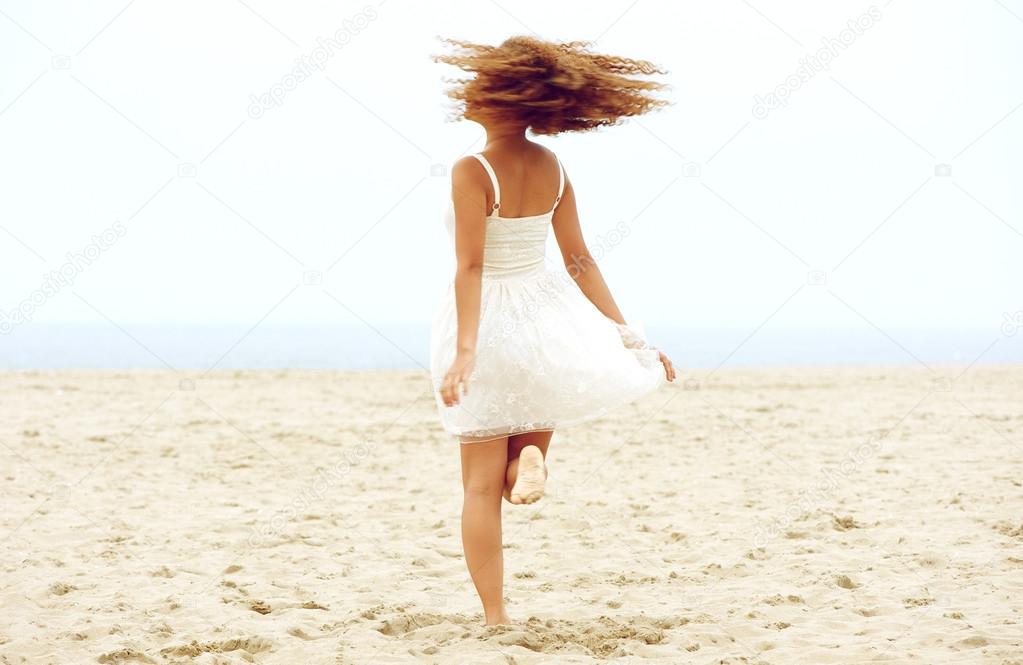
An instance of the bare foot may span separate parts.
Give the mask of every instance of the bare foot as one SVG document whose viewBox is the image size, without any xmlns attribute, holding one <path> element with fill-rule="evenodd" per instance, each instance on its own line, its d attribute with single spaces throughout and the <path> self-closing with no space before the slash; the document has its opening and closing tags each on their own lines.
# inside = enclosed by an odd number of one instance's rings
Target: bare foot
<svg viewBox="0 0 1023 665">
<path fill-rule="evenodd" d="M 485 626 L 500 625 L 507 625 L 512 623 L 511 619 L 510 619 L 506 613 L 502 613 L 499 617 L 493 618 L 495 619 L 486 618 L 484 624 Z"/>
<path fill-rule="evenodd" d="M 535 502 L 543 496 L 546 477 L 547 473 L 545 468 L 543 454 L 537 446 L 530 445 L 522 449 L 519 456 L 516 482 L 510 492 L 510 502 L 514 504 L 530 504 Z"/>
</svg>

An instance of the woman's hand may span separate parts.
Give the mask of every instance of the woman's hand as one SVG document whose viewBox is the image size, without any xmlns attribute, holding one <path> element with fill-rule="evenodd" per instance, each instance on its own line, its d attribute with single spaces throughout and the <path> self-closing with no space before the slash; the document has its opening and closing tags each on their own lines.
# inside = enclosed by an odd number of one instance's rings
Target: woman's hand
<svg viewBox="0 0 1023 665">
<path fill-rule="evenodd" d="M 468 379 L 474 368 L 475 353 L 459 351 L 456 355 L 451 367 L 445 375 L 440 391 L 441 398 L 446 406 L 452 406 L 459 403 L 460 396 L 468 393 Z"/>
<path fill-rule="evenodd" d="M 676 376 L 676 373 L 673 365 L 669 358 L 662 352 L 659 352 L 659 359 L 664 368 L 666 378 L 669 382 L 673 382 Z"/>
</svg>

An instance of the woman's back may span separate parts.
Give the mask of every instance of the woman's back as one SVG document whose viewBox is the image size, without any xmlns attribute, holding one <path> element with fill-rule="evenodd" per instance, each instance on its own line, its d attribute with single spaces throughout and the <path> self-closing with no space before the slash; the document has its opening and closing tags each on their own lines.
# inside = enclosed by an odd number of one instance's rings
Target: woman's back
<svg viewBox="0 0 1023 665">
<path fill-rule="evenodd" d="M 495 210 L 495 190 L 492 184 L 487 193 L 487 210 L 502 218 L 518 218 L 539 216 L 551 212 L 556 205 L 563 183 L 558 160 L 552 151 L 535 144 L 524 147 L 518 146 L 512 149 L 492 149 L 486 153 L 479 153 L 491 167 L 499 189 L 499 207 Z M 485 165 L 481 161 L 481 167 L 485 169 Z"/>
</svg>

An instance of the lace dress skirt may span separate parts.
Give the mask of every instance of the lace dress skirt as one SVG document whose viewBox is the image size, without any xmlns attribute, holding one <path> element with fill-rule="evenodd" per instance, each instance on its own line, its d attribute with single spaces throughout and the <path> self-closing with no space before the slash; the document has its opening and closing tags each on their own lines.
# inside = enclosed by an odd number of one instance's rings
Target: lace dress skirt
<svg viewBox="0 0 1023 665">
<path fill-rule="evenodd" d="M 541 267 L 510 275 L 483 275 L 476 363 L 468 381 L 468 391 L 456 406 L 444 406 L 438 391 L 456 353 L 457 317 L 453 284 L 447 287 L 432 325 L 430 367 L 437 404 L 444 430 L 464 443 L 484 441 L 519 433 L 565 427 L 595 419 L 654 390 L 666 381 L 658 352 L 644 342 L 640 334 L 605 317 L 584 295 L 566 271 Z"/>
</svg>

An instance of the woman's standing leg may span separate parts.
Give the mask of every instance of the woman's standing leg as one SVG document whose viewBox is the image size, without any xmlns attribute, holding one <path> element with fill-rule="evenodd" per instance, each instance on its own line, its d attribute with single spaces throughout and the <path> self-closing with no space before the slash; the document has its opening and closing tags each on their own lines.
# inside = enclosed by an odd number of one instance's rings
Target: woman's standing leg
<svg viewBox="0 0 1023 665">
<path fill-rule="evenodd" d="M 482 603 L 487 624 L 508 623 L 503 596 L 503 561 L 501 515 L 501 500 L 506 480 L 508 438 L 504 437 L 493 441 L 460 444 L 464 498 L 461 523 L 463 547 L 467 566 Z"/>
</svg>

